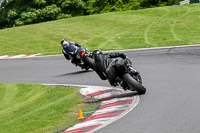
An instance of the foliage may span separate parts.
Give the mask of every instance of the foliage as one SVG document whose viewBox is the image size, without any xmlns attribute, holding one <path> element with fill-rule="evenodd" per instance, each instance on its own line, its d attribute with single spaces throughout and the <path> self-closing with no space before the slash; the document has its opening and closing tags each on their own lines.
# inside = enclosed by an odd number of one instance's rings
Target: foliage
<svg viewBox="0 0 200 133">
<path fill-rule="evenodd" d="M 89 10 L 87 11 L 91 14 L 96 13 L 101 13 L 114 11 L 125 10 L 132 9 L 130 10 L 136 9 L 140 9 L 140 2 L 137 0 L 102 0 L 104 1 L 100 0 L 89 0 L 88 2 L 89 4 L 88 8 Z"/>
<path fill-rule="evenodd" d="M 74 16 L 86 15 L 100 13 L 129 10 L 133 10 L 159 6 L 173 5 L 181 0 L 3 0 L 3 1 L 0 7 L 0 29 L 3 28 L 23 25 L 27 24 L 31 24 L 35 23 L 48 21 L 53 20 L 66 18 Z"/>
<path fill-rule="evenodd" d="M 161 6 L 172 5 L 182 0 L 88 0 L 88 10 L 89 14 L 100 13 L 110 12 L 114 11 L 129 10 L 144 9 L 142 8 L 156 7 Z"/>
<path fill-rule="evenodd" d="M 46 6 L 45 8 L 36 10 L 37 9 L 32 8 L 28 8 L 27 11 L 28 12 L 22 12 L 20 16 L 16 21 L 15 19 L 15 25 L 21 25 L 35 23 L 43 21 L 55 20 L 59 16 L 61 12 L 61 8 L 58 7 L 54 4 L 50 6 Z"/>
<path fill-rule="evenodd" d="M 81 0 L 32 0 L 28 0 L 30 1 L 24 0 L 12 0 L 8 1 L 4 0 L 1 5 L 0 8 L 0 29 L 3 28 L 28 24 L 39 23 L 37 22 L 42 22 L 59 19 L 71 17 L 72 16 L 83 15 L 83 13 L 86 8 L 86 3 Z"/>
<path fill-rule="evenodd" d="M 84 2 L 81 0 L 63 0 L 61 3 L 59 2 L 61 4 L 61 8 L 63 12 L 63 13 L 68 14 L 72 14 L 74 16 L 79 15 L 83 15 L 84 10 L 86 9 L 86 5 L 85 2 Z"/>
</svg>

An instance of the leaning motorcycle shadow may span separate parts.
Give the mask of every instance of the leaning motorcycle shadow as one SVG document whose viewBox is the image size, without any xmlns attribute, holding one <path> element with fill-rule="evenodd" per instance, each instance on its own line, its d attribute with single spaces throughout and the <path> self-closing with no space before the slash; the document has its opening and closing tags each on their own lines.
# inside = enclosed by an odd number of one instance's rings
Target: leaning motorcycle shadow
<svg viewBox="0 0 200 133">
<path fill-rule="evenodd" d="M 79 71 L 73 72 L 68 73 L 55 76 L 53 77 L 59 77 L 68 76 L 81 74 L 91 72 L 93 72 L 93 70 L 87 70 L 83 71 Z"/>
</svg>

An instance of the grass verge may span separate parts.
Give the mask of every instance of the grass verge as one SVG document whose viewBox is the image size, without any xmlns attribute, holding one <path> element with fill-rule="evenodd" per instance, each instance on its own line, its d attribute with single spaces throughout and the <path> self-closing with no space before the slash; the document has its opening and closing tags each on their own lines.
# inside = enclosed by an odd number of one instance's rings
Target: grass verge
<svg viewBox="0 0 200 133">
<path fill-rule="evenodd" d="M 91 51 L 95 49 L 110 50 L 157 47 L 164 46 L 180 45 L 199 44 L 200 42 L 200 16 L 199 18 L 200 10 L 200 4 L 191 4 L 189 5 L 183 5 L 164 7 L 152 8 L 140 10 L 134 10 L 128 11 L 107 13 L 95 15 L 84 16 L 71 18 L 60 20 L 25 26 L 0 30 L 0 55 L 26 54 L 41 53 L 45 55 L 50 54 L 61 54 L 60 40 L 64 38 L 82 44 L 82 46 L 87 48 Z"/>
<path fill-rule="evenodd" d="M 79 88 L 72 88 L 52 86 L 36 85 L 28 84 L 22 85 L 24 84 L 0 84 L 0 133 L 11 133 L 9 132 L 21 133 L 29 132 L 30 133 L 35 132 L 33 133 L 48 132 L 54 132 L 61 131 L 74 124 L 80 122 L 77 118 L 78 108 L 82 108 L 82 112 L 94 111 L 99 105 L 99 103 L 94 103 L 92 104 L 87 102 L 87 100 L 82 98 L 78 92 Z M 86 117 L 92 114 L 84 114 Z"/>
</svg>

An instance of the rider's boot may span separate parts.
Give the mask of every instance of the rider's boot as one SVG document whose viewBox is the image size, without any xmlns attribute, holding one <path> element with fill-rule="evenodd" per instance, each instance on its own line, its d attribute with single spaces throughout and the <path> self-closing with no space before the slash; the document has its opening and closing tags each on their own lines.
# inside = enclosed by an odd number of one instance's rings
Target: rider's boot
<svg viewBox="0 0 200 133">
<path fill-rule="evenodd" d="M 126 91 L 127 89 L 127 84 L 125 82 L 121 82 L 120 86 Z"/>
</svg>

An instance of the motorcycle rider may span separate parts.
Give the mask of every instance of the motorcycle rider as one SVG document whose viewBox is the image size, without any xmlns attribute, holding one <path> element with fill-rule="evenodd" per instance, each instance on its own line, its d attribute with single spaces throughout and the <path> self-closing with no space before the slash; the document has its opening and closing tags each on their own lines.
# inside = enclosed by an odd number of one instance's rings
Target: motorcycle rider
<svg viewBox="0 0 200 133">
<path fill-rule="evenodd" d="M 109 53 L 103 54 L 102 51 L 97 49 L 93 51 L 92 55 L 94 59 L 94 69 L 95 71 L 99 76 L 102 80 L 104 80 L 108 79 L 109 83 L 113 86 L 116 86 L 115 81 L 114 83 L 116 76 L 116 70 L 120 70 L 121 67 L 123 67 L 123 65 L 127 65 L 128 64 L 124 59 L 128 57 L 123 53 L 115 52 L 117 53 Z M 118 57 L 120 57 L 123 59 L 118 59 Z"/>
<path fill-rule="evenodd" d="M 73 42 L 70 42 L 65 39 L 62 39 L 61 41 L 61 45 L 63 48 L 62 52 L 66 59 L 69 60 L 71 59 L 71 62 L 76 65 L 78 65 L 78 62 L 76 60 L 76 51 L 81 48 L 81 45 L 77 43 Z"/>
</svg>

